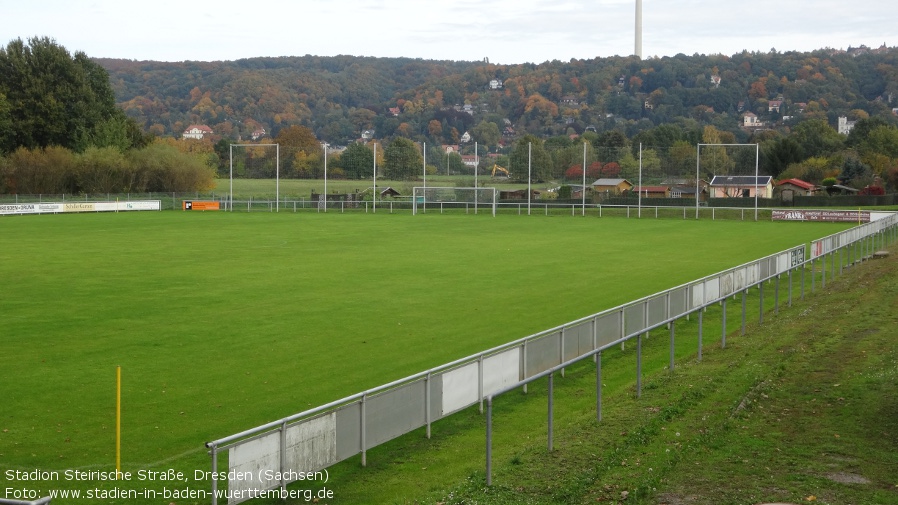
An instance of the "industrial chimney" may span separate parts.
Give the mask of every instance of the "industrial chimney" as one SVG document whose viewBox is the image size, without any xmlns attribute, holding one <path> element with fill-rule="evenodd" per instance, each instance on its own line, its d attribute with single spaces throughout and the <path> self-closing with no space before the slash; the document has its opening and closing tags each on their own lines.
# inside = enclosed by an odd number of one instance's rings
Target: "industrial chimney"
<svg viewBox="0 0 898 505">
<path fill-rule="evenodd" d="M 642 48 L 642 0 L 636 0 L 635 23 L 635 55 L 642 60 L 643 53 Z"/>
</svg>

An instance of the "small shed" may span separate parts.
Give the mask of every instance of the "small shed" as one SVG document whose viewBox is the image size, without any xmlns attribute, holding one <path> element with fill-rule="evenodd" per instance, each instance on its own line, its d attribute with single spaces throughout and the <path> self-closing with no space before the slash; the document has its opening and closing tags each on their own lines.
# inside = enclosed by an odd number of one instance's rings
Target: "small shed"
<svg viewBox="0 0 898 505">
<path fill-rule="evenodd" d="M 630 192 L 635 193 L 644 198 L 669 198 L 671 195 L 671 188 L 668 186 L 635 186 Z"/>
<path fill-rule="evenodd" d="M 401 195 L 398 191 L 391 187 L 386 187 L 381 190 L 380 193 L 381 198 L 392 197 L 396 197 Z"/>
<path fill-rule="evenodd" d="M 625 179 L 601 178 L 592 183 L 593 190 L 596 192 L 600 192 L 609 194 L 618 195 L 633 188 L 634 185 Z"/>
</svg>

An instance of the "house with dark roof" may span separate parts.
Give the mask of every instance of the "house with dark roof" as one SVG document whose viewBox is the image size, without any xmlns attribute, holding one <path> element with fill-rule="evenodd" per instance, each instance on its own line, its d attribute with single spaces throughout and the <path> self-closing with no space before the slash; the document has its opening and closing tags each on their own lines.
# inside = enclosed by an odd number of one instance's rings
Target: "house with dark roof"
<svg viewBox="0 0 898 505">
<path fill-rule="evenodd" d="M 715 175 L 710 182 L 711 198 L 753 197 L 766 198 L 771 198 L 773 193 L 773 180 L 771 176 L 750 176 L 728 175 Z"/>
</svg>

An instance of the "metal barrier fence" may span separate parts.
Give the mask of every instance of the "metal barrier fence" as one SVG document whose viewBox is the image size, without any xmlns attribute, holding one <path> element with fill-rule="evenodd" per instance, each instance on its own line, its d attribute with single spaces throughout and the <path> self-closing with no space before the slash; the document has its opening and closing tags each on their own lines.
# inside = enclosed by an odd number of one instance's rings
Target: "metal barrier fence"
<svg viewBox="0 0 898 505">
<path fill-rule="evenodd" d="M 45 505 L 51 503 L 51 497 L 46 497 L 31 501 L 28 501 L 9 499 L 0 498 L 0 505 Z"/>
<path fill-rule="evenodd" d="M 237 212 L 314 212 L 318 213 L 337 212 L 342 213 L 413 212 L 414 203 L 408 198 L 387 199 L 375 202 L 362 200 L 325 200 L 285 197 L 276 200 L 268 198 L 251 198 L 231 201 L 227 193 L 136 193 L 70 194 L 0 195 L 0 204 L 59 203 L 130 201 L 159 200 L 161 204 L 161 210 L 182 210 L 184 201 L 217 201 L 221 210 Z M 657 202 L 653 205 L 644 200 L 639 204 L 623 203 L 626 199 L 617 199 L 611 204 L 574 201 L 557 202 L 552 200 L 514 201 L 504 200 L 497 203 L 496 212 L 501 214 L 561 216 L 566 215 L 577 216 L 696 219 L 754 220 L 756 211 L 759 219 L 769 219 L 774 211 L 785 210 L 780 208 L 761 208 L 733 206 L 719 206 L 667 205 L 663 202 Z M 446 202 L 430 202 L 421 213 L 457 213 L 490 215 L 482 205 L 477 206 L 470 202 Z"/>
<path fill-rule="evenodd" d="M 433 422 L 478 403 L 482 413 L 487 403 L 487 483 L 491 483 L 492 399 L 543 377 L 550 377 L 549 447 L 552 448 L 551 397 L 553 373 L 582 360 L 594 357 L 597 364 L 597 418 L 601 420 L 601 352 L 635 338 L 637 347 L 637 394 L 641 394 L 641 337 L 651 331 L 668 325 L 671 344 L 670 369 L 674 367 L 675 322 L 696 313 L 699 319 L 699 358 L 701 354 L 703 310 L 717 304 L 723 304 L 723 346 L 726 338 L 726 305 L 728 298 L 742 294 L 742 333 L 746 324 L 746 294 L 750 288 L 759 288 L 761 323 L 764 311 L 764 284 L 775 281 L 775 311 L 779 304 L 779 277 L 789 275 L 789 304 L 792 299 L 792 275 L 798 269 L 801 274 L 801 293 L 804 297 L 806 265 L 812 266 L 812 291 L 817 260 L 821 261 L 824 286 L 827 262 L 835 275 L 835 253 L 842 269 L 843 251 L 856 261 L 869 257 L 879 244 L 895 240 L 898 215 L 891 214 L 879 220 L 812 242 L 810 259 L 803 245 L 592 315 L 273 422 L 207 443 L 213 474 L 226 476 L 228 504 L 240 503 L 263 491 L 286 487 L 291 482 L 359 454 L 364 467 L 367 450 L 424 426 L 429 439 Z M 227 472 L 218 471 L 219 455 L 227 450 Z M 218 479 L 212 479 L 213 504 L 217 503 Z"/>
</svg>

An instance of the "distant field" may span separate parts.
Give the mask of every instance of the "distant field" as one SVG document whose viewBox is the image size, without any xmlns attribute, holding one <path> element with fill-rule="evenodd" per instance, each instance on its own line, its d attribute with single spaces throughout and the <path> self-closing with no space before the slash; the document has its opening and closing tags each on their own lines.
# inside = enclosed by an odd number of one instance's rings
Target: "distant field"
<svg viewBox="0 0 898 505">
<path fill-rule="evenodd" d="M 0 218 L 0 336 L 0 385 L 4 397 L 0 420 L 0 469 L 114 468 L 114 367 L 123 369 L 123 468 L 174 467 L 188 472 L 209 467 L 204 443 L 655 292 L 845 229 L 847 225 L 800 223 L 450 215 L 212 213 L 150 212 L 138 214 L 99 214 Z"/>
<path fill-rule="evenodd" d="M 234 179 L 233 183 L 235 198 L 273 198 L 278 189 L 283 198 L 310 198 L 312 191 L 319 193 L 324 192 L 324 179 L 282 179 L 278 181 L 271 179 Z M 374 187 L 371 179 L 353 180 L 329 179 L 327 183 L 327 193 L 353 193 Z M 474 176 L 427 176 L 427 186 L 474 186 Z M 504 188 L 519 188 L 526 187 L 526 183 L 512 183 L 504 178 L 494 178 L 480 174 L 477 181 L 477 186 Z M 394 187 L 403 195 L 410 196 L 413 187 L 423 185 L 424 181 L 401 181 L 377 180 L 377 188 Z M 232 180 L 224 178 L 216 180 L 215 194 L 225 194 L 230 192 Z M 534 184 L 533 189 L 545 189 L 551 186 L 546 184 Z"/>
</svg>

